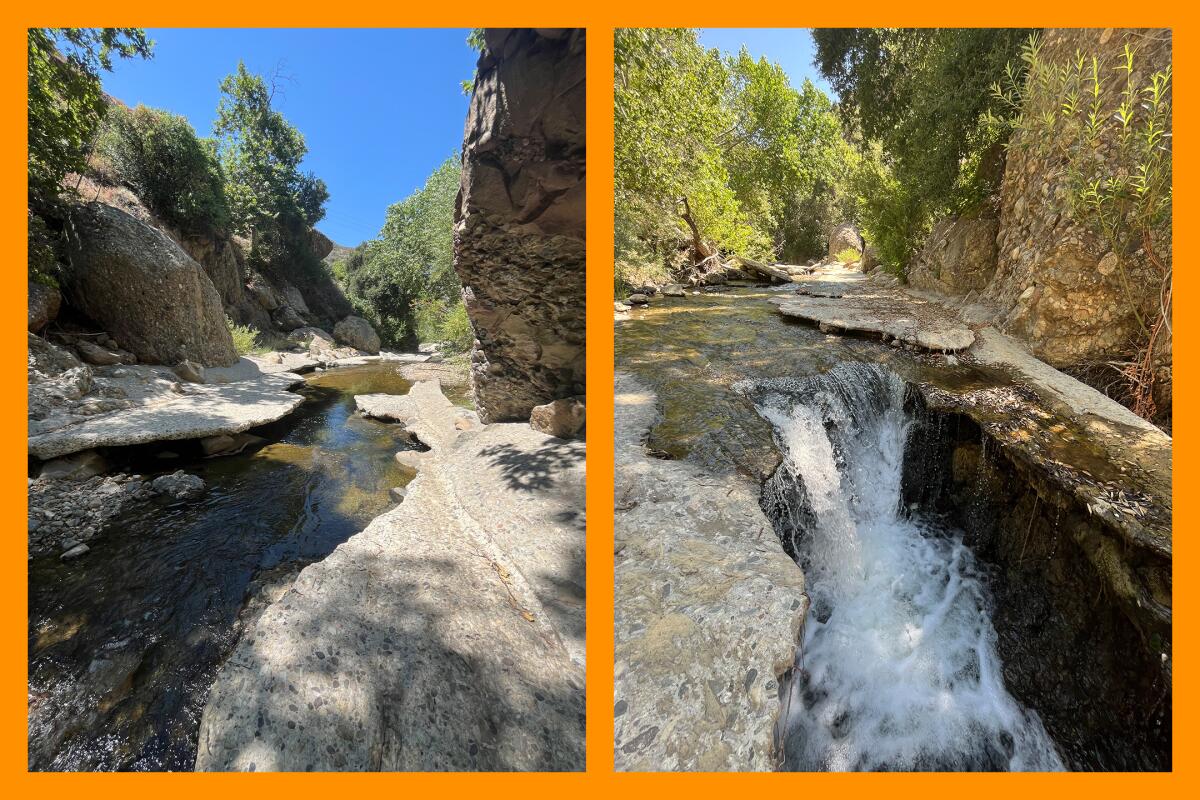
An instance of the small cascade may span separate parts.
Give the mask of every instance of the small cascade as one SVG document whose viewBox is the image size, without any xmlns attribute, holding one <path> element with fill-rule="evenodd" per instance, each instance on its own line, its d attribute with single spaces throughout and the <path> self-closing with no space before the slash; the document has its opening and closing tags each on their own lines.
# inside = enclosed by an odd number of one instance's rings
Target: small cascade
<svg viewBox="0 0 1200 800">
<path fill-rule="evenodd" d="M 843 363 L 822 375 L 805 380 L 779 379 L 744 383 L 735 388 L 753 398 L 758 412 L 772 424 L 784 461 L 763 489 L 762 504 L 785 548 L 805 571 L 812 603 L 797 670 L 784 698 L 783 763 L 790 770 L 1060 770 L 1064 764 L 1036 713 L 1022 707 L 1005 688 L 985 576 L 961 533 L 937 516 L 903 504 L 902 493 L 906 446 L 915 418 L 906 408 L 906 384 L 880 365 Z"/>
</svg>

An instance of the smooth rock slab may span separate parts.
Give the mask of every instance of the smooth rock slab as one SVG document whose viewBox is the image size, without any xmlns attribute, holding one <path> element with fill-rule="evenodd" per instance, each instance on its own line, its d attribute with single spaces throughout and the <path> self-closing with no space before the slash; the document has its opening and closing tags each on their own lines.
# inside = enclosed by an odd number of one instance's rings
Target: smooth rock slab
<svg viewBox="0 0 1200 800">
<path fill-rule="evenodd" d="M 770 299 L 778 305 L 781 314 L 818 325 L 824 330 L 870 334 L 892 339 L 927 350 L 942 352 L 957 352 L 968 348 L 975 342 L 975 333 L 969 328 L 939 319 L 921 319 L 913 315 L 896 314 L 872 304 L 870 297 L 829 297 L 809 294 Z"/>
<path fill-rule="evenodd" d="M 615 389 L 615 728 L 615 766 L 618 771 L 763 771 L 773 769 L 772 732 L 779 711 L 778 675 L 793 664 L 800 629 L 807 607 L 802 571 L 783 551 L 771 525 L 758 506 L 758 485 L 739 475 L 708 475 L 692 463 L 649 458 L 642 441 L 657 418 L 655 394 L 631 376 L 618 373 Z"/>
<path fill-rule="evenodd" d="M 443 397 L 437 382 L 421 382 L 405 396 L 363 396 L 368 407 L 399 400 L 408 426 L 423 431 L 430 445 L 400 505 L 381 516 L 322 561 L 305 568 L 290 591 L 265 611 L 223 668 L 209 696 L 200 729 L 196 770 L 395 771 L 559 771 L 584 769 L 583 577 L 584 573 L 584 446 L 539 434 L 524 424 L 495 424 L 460 432 L 453 425 L 463 412 Z"/>
<path fill-rule="evenodd" d="M 166 398 L 156 397 L 143 404 L 114 412 L 92 416 L 56 429 L 30 436 L 28 442 L 28 453 L 43 460 L 93 448 L 139 444 L 156 441 L 189 439 L 236 433 L 283 418 L 304 402 L 304 397 L 287 390 L 303 379 L 292 373 L 260 374 L 252 379 L 228 383 L 188 384 L 185 393 L 172 395 Z M 126 367 L 126 373 L 154 372 L 155 368 Z"/>
</svg>

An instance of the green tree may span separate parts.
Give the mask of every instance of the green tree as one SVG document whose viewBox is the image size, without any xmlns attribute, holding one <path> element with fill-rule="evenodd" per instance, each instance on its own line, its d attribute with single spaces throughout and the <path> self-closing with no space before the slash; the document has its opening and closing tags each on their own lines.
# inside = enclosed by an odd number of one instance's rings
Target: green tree
<svg viewBox="0 0 1200 800">
<path fill-rule="evenodd" d="M 1018 55 L 1028 31 L 1017 29 L 936 29 L 844 28 L 815 30 L 816 63 L 839 97 L 839 109 L 847 125 L 861 132 L 864 152 L 875 142 L 882 148 L 880 157 L 860 179 L 879 187 L 882 167 L 896 183 L 885 197 L 863 198 L 873 208 L 874 236 L 886 240 L 893 266 L 902 268 L 937 216 L 974 210 L 997 189 L 1002 175 L 1004 128 L 992 122 L 992 114 L 1002 107 L 989 89 Z"/>
<path fill-rule="evenodd" d="M 441 164 L 420 189 L 388 209 L 385 223 L 378 237 L 362 245 L 347 261 L 335 268 L 344 289 L 359 313 L 371 321 L 385 343 L 391 347 L 412 344 L 415 339 L 463 339 L 461 331 L 447 332 L 446 327 L 462 322 L 456 316 L 461 305 L 460 286 L 453 268 L 453 229 L 455 204 L 461 177 L 461 165 L 459 157 L 451 157 Z"/>
<path fill-rule="evenodd" d="M 100 72 L 112 70 L 114 55 L 120 58 L 151 57 L 153 45 L 141 28 L 30 28 L 28 32 L 28 170 L 30 202 L 42 206 L 58 197 L 65 174 L 83 171 L 89 146 L 106 109 L 106 102 L 101 87 Z"/>
<path fill-rule="evenodd" d="M 148 207 L 166 221 L 188 233 L 225 233 L 229 227 L 230 217 L 224 192 L 224 178 L 216 153 L 215 140 L 198 138 L 190 123 L 182 116 L 140 105 L 132 110 L 115 104 L 104 118 L 97 140 L 95 154 L 118 179 L 129 184 Z"/>
<path fill-rule="evenodd" d="M 274 90 L 260 75 L 252 75 L 240 61 L 237 70 L 222 81 L 214 133 L 217 138 L 217 150 L 226 179 L 225 188 L 226 200 L 235 231 L 252 236 L 251 259 L 266 268 L 278 271 L 290 268 L 313 272 L 324 269 L 308 245 L 308 230 L 324 216 L 324 205 L 328 198 L 326 183 L 311 173 L 302 173 L 299 167 L 308 150 L 303 135 L 273 105 Z"/>
</svg>

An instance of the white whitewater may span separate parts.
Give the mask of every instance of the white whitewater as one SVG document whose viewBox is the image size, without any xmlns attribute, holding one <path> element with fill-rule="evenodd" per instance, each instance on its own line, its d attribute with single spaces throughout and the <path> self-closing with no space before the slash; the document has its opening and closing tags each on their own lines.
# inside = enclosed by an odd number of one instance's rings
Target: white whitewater
<svg viewBox="0 0 1200 800">
<path fill-rule="evenodd" d="M 1063 764 L 1036 714 L 1023 708 L 1005 689 L 989 608 L 989 597 L 973 555 L 957 532 L 915 510 L 902 509 L 901 480 L 907 434 L 914 420 L 904 410 L 904 383 L 877 365 L 844 364 L 821 376 L 803 381 L 770 381 L 748 386 L 760 413 L 773 424 L 786 461 L 768 491 L 777 491 L 776 503 L 805 505 L 804 509 L 789 509 L 790 518 L 806 520 L 795 550 L 804 567 L 813 604 L 802 647 L 801 676 L 793 682 L 787 705 L 787 767 L 802 770 L 1062 770 Z"/>
</svg>

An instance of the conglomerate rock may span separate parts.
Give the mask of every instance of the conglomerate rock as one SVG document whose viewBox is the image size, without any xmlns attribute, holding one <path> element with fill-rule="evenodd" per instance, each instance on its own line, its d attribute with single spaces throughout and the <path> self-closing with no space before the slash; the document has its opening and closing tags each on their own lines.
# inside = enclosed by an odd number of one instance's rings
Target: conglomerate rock
<svg viewBox="0 0 1200 800">
<path fill-rule="evenodd" d="M 463 296 L 476 337 L 471 361 L 476 403 L 483 422 L 527 420 L 534 406 L 585 393 L 585 32 L 581 30 L 487 29 L 486 46 L 480 58 L 465 133 L 462 180 L 455 225 L 455 268 L 463 285 Z"/>
</svg>

